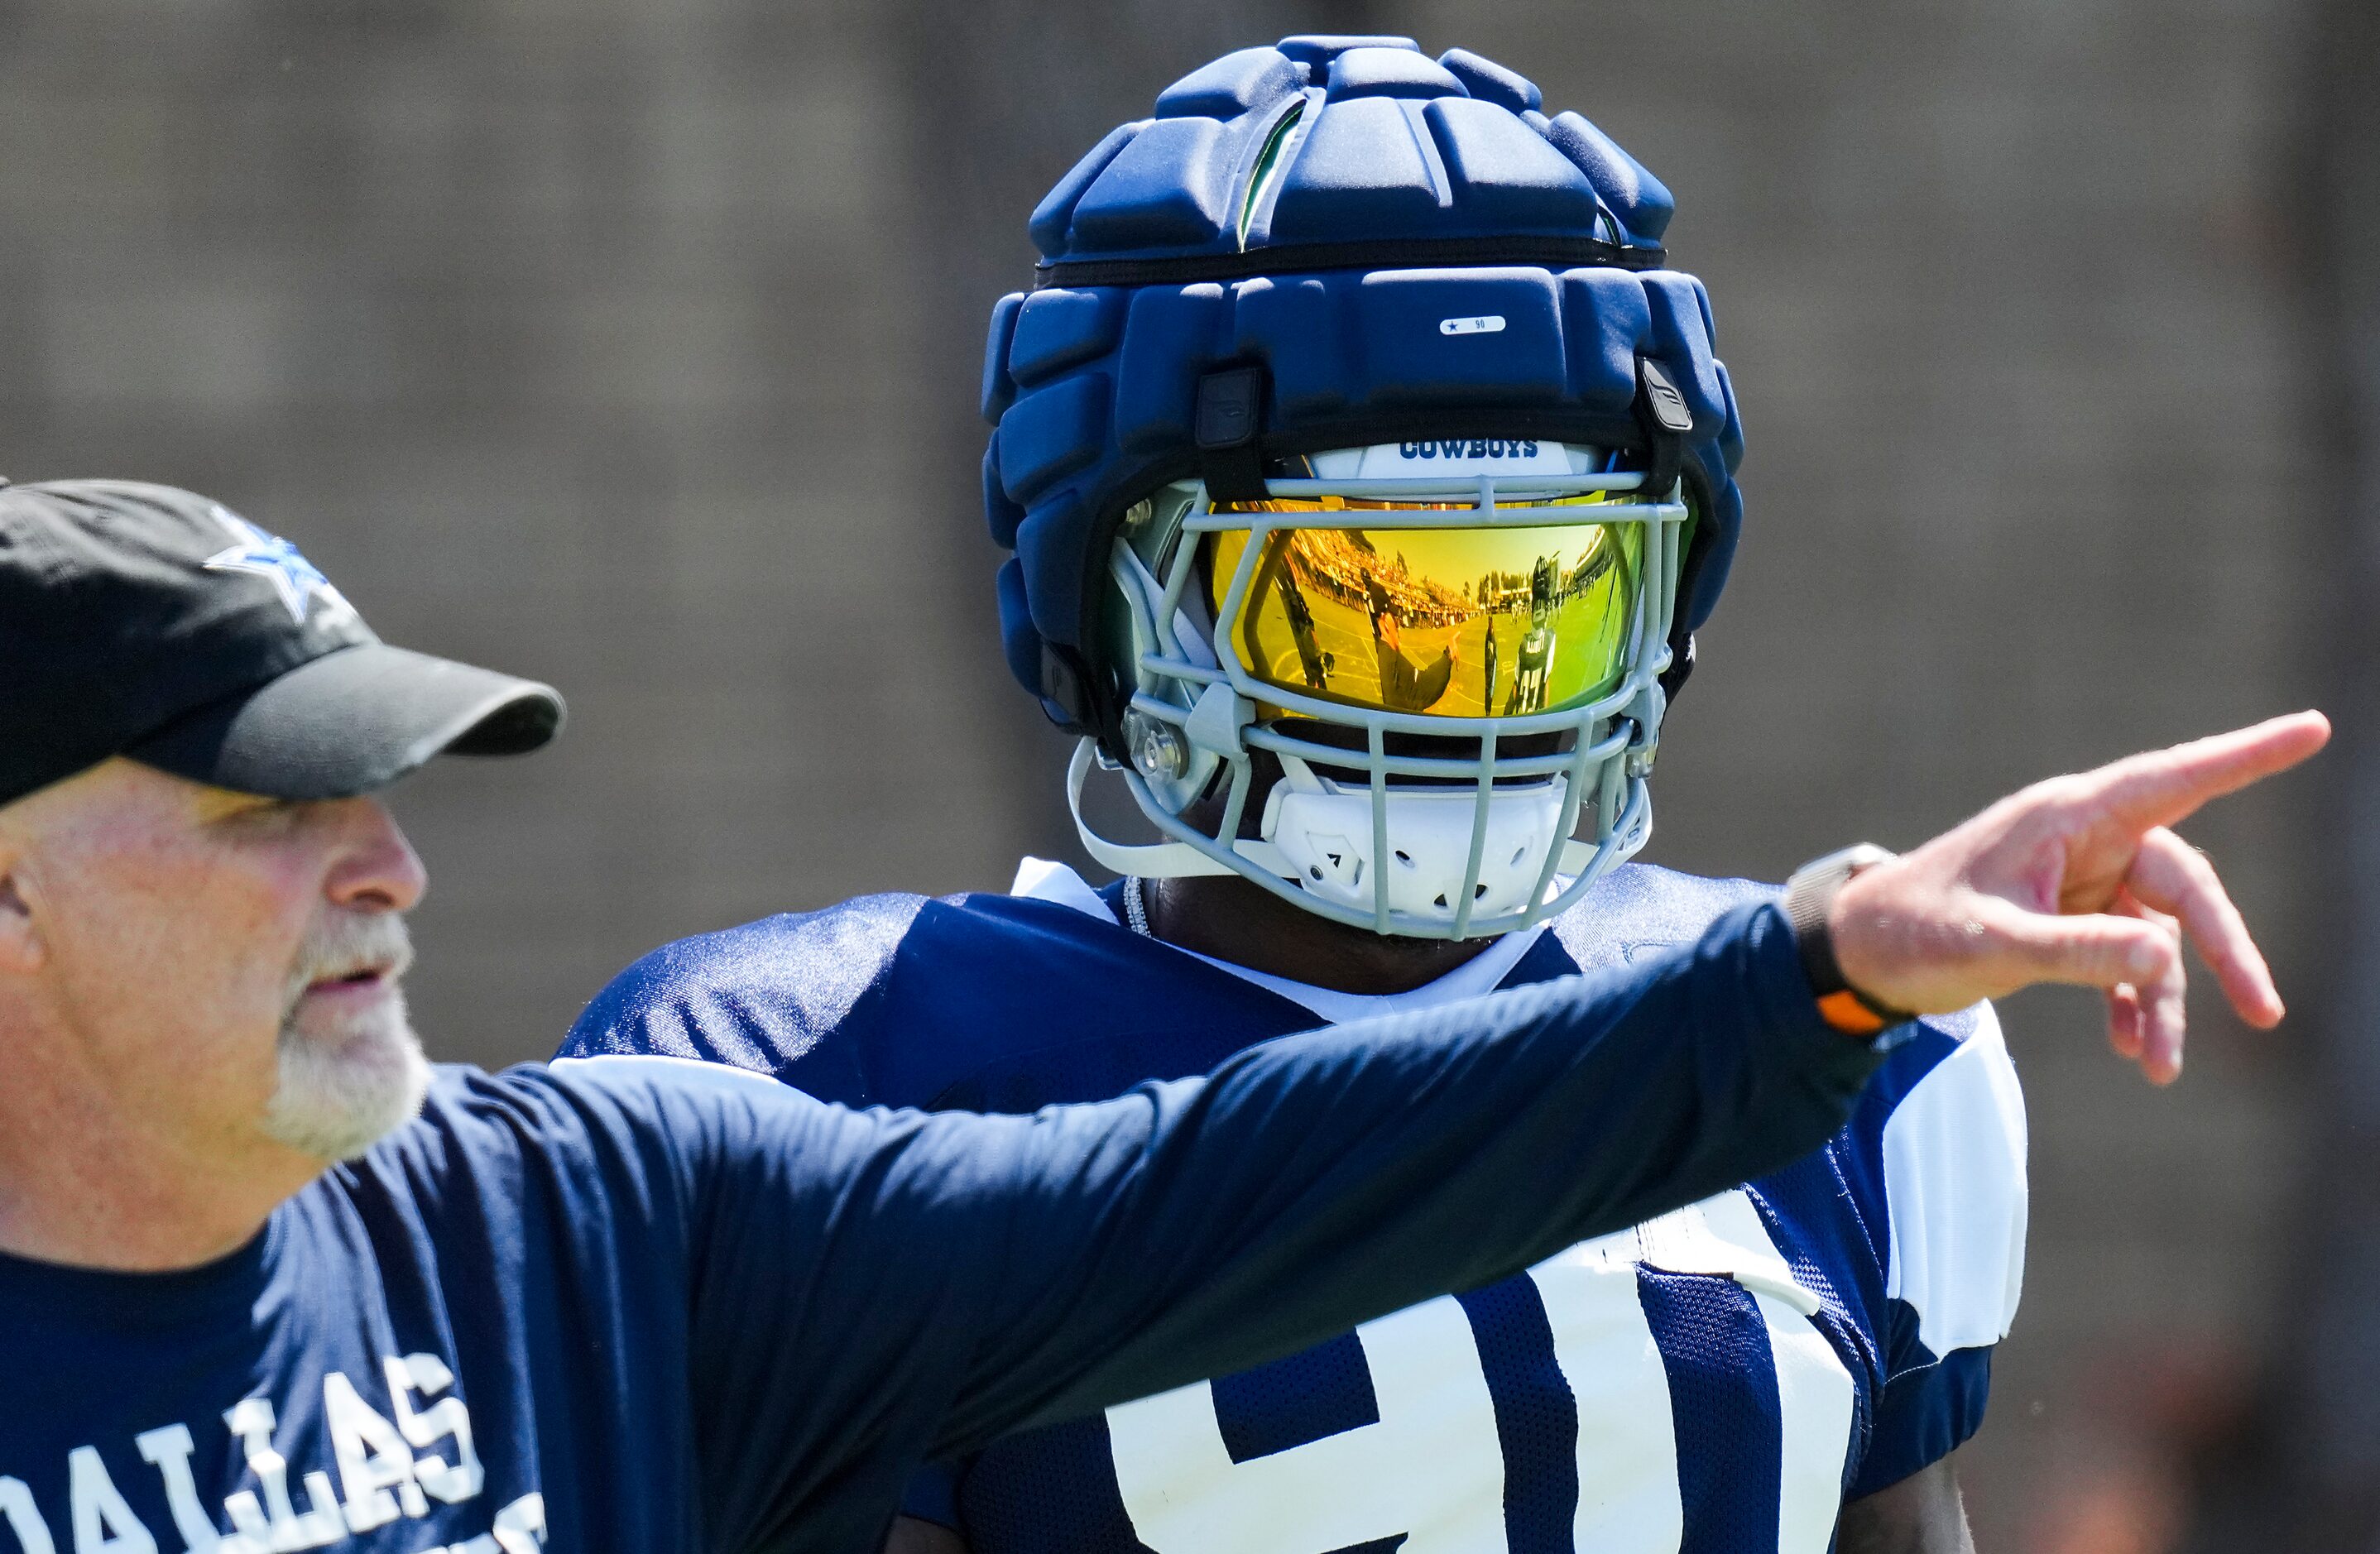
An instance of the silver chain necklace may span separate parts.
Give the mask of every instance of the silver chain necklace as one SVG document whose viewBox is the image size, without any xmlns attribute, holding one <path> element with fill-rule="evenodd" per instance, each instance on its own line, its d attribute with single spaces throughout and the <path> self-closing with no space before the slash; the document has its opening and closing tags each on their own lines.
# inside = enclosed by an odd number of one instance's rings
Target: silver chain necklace
<svg viewBox="0 0 2380 1554">
<path fill-rule="evenodd" d="M 1149 926 L 1144 896 L 1144 881 L 1140 876 L 1126 876 L 1122 892 L 1127 926 L 1135 934 L 1146 938 L 1154 938 Z"/>
</svg>

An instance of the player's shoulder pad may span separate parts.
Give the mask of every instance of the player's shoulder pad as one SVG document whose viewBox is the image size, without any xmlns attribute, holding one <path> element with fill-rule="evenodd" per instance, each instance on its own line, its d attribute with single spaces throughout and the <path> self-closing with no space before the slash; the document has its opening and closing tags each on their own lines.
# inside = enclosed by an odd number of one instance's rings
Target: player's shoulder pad
<svg viewBox="0 0 2380 1554">
<path fill-rule="evenodd" d="M 1548 926 L 1564 949 L 1585 972 L 1626 965 L 1651 953 L 1696 940 L 1718 917 L 1746 902 L 1780 897 L 1781 887 L 1742 879 L 1702 877 L 1646 864 L 1629 863 L 1613 869 Z"/>
<path fill-rule="evenodd" d="M 668 944 L 643 956 L 613 978 L 582 1011 L 556 1056 L 659 1055 L 722 1063 L 774 1076 L 818 1051 L 896 961 L 902 943 L 930 902 L 912 893 L 860 897 L 809 913 L 784 914 Z"/>
<path fill-rule="evenodd" d="M 575 1024 L 558 1056 L 654 1054 L 724 1063 L 770 1075 L 820 1099 L 854 1105 L 929 1105 L 948 1086 L 1006 1050 L 1049 1040 L 1050 1003 L 1110 986 L 1128 994 L 1131 978 L 1115 976 L 1115 957 L 1143 948 L 1127 931 L 1063 904 L 980 893 L 929 899 L 913 895 L 870 895 L 808 914 L 782 916 L 669 945 L 638 961 L 597 996 Z"/>
<path fill-rule="evenodd" d="M 1953 1015 L 1930 1017 L 1911 1026 L 1873 1079 L 1849 1130 L 1878 1172 L 1888 1244 L 1886 1294 L 1914 1308 L 1920 1342 L 1935 1355 L 1995 1343 L 2009 1331 L 2021 1293 L 2028 1214 L 2027 1128 L 2022 1091 L 1995 1009 L 1987 1002 Z"/>
</svg>

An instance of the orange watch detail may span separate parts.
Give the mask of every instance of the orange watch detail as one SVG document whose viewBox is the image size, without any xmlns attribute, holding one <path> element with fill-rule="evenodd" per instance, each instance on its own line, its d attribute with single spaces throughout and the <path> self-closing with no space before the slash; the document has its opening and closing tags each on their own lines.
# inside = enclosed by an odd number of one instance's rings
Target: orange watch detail
<svg viewBox="0 0 2380 1554">
<path fill-rule="evenodd" d="M 1914 1016 L 1888 1007 L 1857 990 L 1843 974 L 1834 955 L 1828 919 L 1834 896 L 1854 875 L 1894 856 L 1872 844 L 1863 844 L 1823 856 L 1797 870 L 1788 883 L 1783 904 L 1818 1013 L 1831 1027 L 1852 1037 L 1870 1038 Z"/>
<path fill-rule="evenodd" d="M 1844 989 L 1818 997 L 1815 1002 L 1820 1014 L 1829 1026 L 1846 1034 L 1863 1037 L 1873 1036 L 1888 1028 L 1894 1023 L 1878 1014 L 1850 989 Z"/>
</svg>

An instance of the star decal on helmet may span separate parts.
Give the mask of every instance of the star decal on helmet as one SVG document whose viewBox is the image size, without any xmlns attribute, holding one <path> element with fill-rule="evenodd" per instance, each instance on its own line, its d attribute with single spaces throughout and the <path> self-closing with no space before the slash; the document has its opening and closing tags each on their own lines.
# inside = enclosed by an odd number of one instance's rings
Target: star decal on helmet
<svg viewBox="0 0 2380 1554">
<path fill-rule="evenodd" d="M 315 599 L 322 599 L 332 613 L 353 613 L 352 606 L 327 578 L 291 541 L 261 529 L 217 504 L 212 514 L 237 542 L 203 562 L 206 570 L 256 576 L 271 582 L 297 625 L 305 625 Z"/>
</svg>

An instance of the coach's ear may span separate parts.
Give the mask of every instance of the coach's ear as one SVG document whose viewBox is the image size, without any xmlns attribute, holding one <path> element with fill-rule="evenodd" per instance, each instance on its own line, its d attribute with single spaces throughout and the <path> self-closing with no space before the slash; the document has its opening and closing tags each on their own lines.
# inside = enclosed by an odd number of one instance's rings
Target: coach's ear
<svg viewBox="0 0 2380 1554">
<path fill-rule="evenodd" d="M 18 869 L 22 858 L 12 848 L 4 830 L 0 830 L 0 975 L 30 975 L 40 970 L 46 958 L 44 942 L 33 921 L 32 912 L 18 884 Z"/>
</svg>

